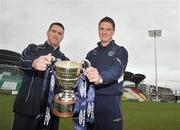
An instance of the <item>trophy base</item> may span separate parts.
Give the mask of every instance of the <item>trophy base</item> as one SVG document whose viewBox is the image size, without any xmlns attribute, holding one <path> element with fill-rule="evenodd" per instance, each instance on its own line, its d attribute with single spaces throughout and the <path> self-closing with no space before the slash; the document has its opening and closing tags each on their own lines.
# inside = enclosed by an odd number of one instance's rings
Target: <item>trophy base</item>
<svg viewBox="0 0 180 130">
<path fill-rule="evenodd" d="M 60 118 L 68 118 L 73 116 L 73 112 L 60 112 L 54 108 L 53 107 L 53 112 L 52 113 L 56 116 Z"/>
<path fill-rule="evenodd" d="M 55 95 L 54 102 L 54 107 L 52 113 L 56 116 L 60 118 L 63 117 L 71 117 L 73 116 L 73 112 L 74 104 L 75 103 L 74 99 L 70 98 L 65 100 L 63 100 L 57 95 Z"/>
</svg>

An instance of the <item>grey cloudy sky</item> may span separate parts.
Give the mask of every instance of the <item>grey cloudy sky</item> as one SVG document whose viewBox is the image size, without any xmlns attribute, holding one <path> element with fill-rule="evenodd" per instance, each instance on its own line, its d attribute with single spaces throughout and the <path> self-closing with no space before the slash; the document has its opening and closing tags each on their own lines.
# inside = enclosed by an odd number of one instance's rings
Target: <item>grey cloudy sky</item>
<svg viewBox="0 0 180 130">
<path fill-rule="evenodd" d="M 153 29 L 162 29 L 162 36 L 157 39 L 157 52 L 158 74 L 158 84 L 162 86 L 168 86 L 180 89 L 180 63 L 180 4 L 179 0 L 25 0 L 0 0 L 0 48 L 12 50 L 21 53 L 26 46 L 31 43 L 42 44 L 46 39 L 46 32 L 50 24 L 55 21 L 58 21 L 63 23 L 65 27 L 65 37 L 61 44 L 61 49 L 71 60 L 80 61 L 85 58 L 86 54 L 90 49 L 94 48 L 99 40 L 97 30 L 99 20 L 105 16 L 110 16 L 116 21 L 116 31 L 114 37 L 116 43 L 126 47 L 129 53 L 129 62 L 127 67 L 127 71 L 144 74 L 146 75 L 145 83 L 154 84 L 155 80 L 154 63 L 154 39 L 149 37 L 148 36 L 148 30 Z"/>
</svg>

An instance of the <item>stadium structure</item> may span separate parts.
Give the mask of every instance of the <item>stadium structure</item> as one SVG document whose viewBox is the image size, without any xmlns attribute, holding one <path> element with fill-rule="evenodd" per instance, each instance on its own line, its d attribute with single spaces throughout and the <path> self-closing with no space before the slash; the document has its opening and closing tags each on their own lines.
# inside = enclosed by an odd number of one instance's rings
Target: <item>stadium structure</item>
<svg viewBox="0 0 180 130">
<path fill-rule="evenodd" d="M 156 86 L 152 85 L 144 84 L 143 82 L 146 77 L 145 75 L 141 74 L 134 74 L 131 72 L 125 72 L 124 79 L 124 91 L 123 100 L 134 101 L 138 101 L 142 102 L 147 101 L 156 101 Z M 159 101 L 164 102 L 175 102 L 173 101 L 179 102 L 180 98 L 180 96 L 173 94 L 173 90 L 170 89 L 170 88 L 158 86 L 158 93 Z"/>
<path fill-rule="evenodd" d="M 22 80 L 23 73 L 24 72 L 19 69 L 19 65 L 20 55 L 19 53 L 8 50 L 4 50 L 0 49 L 0 92 L 2 93 L 6 93 L 17 94 L 19 89 L 20 89 Z M 141 102 L 150 101 L 154 101 L 155 99 L 155 86 L 151 85 L 144 84 L 143 82 L 146 77 L 145 75 L 141 74 L 134 74 L 131 72 L 126 71 L 124 75 L 124 89 L 123 100 L 130 101 L 137 101 Z M 180 95 L 179 97 L 175 97 L 172 90 L 170 88 L 160 87 L 159 85 L 158 94 L 160 101 L 175 101 L 180 102 Z"/>
<path fill-rule="evenodd" d="M 145 79 L 145 75 L 141 74 L 133 74 L 132 72 L 128 72 L 126 71 L 124 75 L 124 89 L 123 100 L 134 101 L 138 101 L 143 102 L 148 100 L 148 99 L 143 92 L 139 90 L 137 86 Z"/>
<path fill-rule="evenodd" d="M 7 93 L 17 94 L 18 91 L 21 85 L 22 77 L 23 72 L 18 68 L 19 64 L 20 54 L 17 53 L 12 51 L 6 50 L 0 50 L 0 92 Z"/>
</svg>

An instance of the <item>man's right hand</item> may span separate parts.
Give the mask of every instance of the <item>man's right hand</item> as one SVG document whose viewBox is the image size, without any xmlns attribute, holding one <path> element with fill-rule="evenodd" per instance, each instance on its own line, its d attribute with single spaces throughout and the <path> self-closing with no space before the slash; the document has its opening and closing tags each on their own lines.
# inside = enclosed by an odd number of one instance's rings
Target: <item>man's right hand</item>
<svg viewBox="0 0 180 130">
<path fill-rule="evenodd" d="M 47 54 L 49 55 L 41 56 L 33 61 L 32 66 L 34 68 L 37 70 L 41 71 L 45 71 L 47 69 L 48 65 L 52 64 L 51 63 L 52 55 L 51 53 Z"/>
<path fill-rule="evenodd" d="M 92 67 L 88 67 L 86 70 L 87 74 L 86 75 L 90 82 L 93 82 L 95 85 L 102 84 L 103 81 L 102 80 L 101 76 L 99 74 L 98 70 L 96 68 Z"/>
</svg>

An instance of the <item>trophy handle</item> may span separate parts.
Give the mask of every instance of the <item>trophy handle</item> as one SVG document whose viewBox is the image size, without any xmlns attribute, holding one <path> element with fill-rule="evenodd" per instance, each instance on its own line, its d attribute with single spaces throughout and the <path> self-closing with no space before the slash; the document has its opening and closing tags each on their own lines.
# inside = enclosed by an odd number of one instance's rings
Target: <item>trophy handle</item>
<svg viewBox="0 0 180 130">
<path fill-rule="evenodd" d="M 81 61 L 82 67 L 83 68 L 85 69 L 91 66 L 91 64 L 89 60 L 86 59 Z"/>
</svg>

